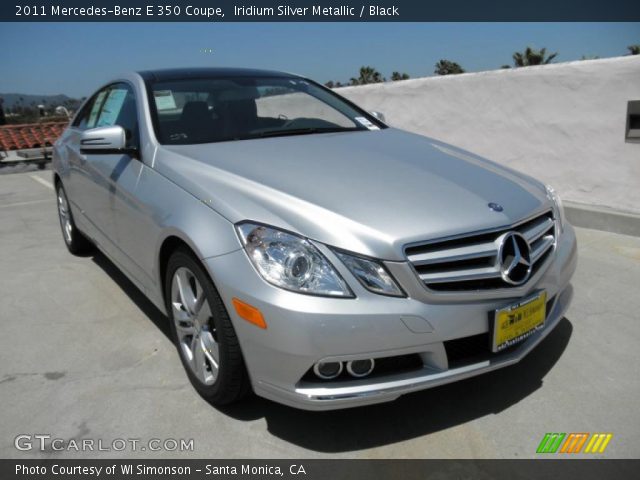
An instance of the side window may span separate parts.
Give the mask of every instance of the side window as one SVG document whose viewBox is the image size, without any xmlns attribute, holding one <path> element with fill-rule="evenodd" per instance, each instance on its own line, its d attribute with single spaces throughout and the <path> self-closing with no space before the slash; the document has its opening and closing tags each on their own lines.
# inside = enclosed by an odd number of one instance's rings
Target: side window
<svg viewBox="0 0 640 480">
<path fill-rule="evenodd" d="M 126 133 L 127 143 L 129 147 L 138 146 L 138 125 L 135 95 L 129 86 L 125 84 L 115 84 L 110 87 L 105 98 L 95 125 L 97 127 L 117 125 L 123 127 Z"/>
<path fill-rule="evenodd" d="M 90 99 L 79 114 L 74 121 L 73 126 L 83 130 L 95 127 L 99 111 L 103 103 L 108 90 L 107 88 L 100 91 Z"/>
</svg>

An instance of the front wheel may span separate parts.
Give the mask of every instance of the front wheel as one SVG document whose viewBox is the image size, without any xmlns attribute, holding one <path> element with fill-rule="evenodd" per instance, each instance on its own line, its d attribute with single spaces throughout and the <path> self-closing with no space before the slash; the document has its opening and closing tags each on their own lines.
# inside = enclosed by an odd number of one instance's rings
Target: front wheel
<svg viewBox="0 0 640 480">
<path fill-rule="evenodd" d="M 183 365 L 192 384 L 203 397 L 214 405 L 224 405 L 240 400 L 249 391 L 249 382 L 238 340 L 226 309 L 213 283 L 196 258 L 189 251 L 180 249 L 171 256 L 168 263 L 165 288 L 167 303 L 173 337 Z"/>
</svg>

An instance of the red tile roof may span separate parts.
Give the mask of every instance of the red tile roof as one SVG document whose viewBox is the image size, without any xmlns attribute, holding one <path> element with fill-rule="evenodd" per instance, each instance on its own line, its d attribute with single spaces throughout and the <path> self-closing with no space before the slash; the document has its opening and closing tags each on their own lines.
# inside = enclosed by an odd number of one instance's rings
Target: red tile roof
<svg viewBox="0 0 640 480">
<path fill-rule="evenodd" d="M 5 151 L 12 150 L 35 148 L 43 147 L 52 145 L 68 125 L 66 121 L 56 122 L 40 123 L 34 124 L 12 125 L 0 126 L 0 149 Z"/>
</svg>

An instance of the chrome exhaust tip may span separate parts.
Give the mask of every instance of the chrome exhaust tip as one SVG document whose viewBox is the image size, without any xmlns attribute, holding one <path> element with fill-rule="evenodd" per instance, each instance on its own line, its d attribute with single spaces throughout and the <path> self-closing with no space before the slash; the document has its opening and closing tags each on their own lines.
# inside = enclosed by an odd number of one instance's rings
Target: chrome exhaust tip
<svg viewBox="0 0 640 480">
<path fill-rule="evenodd" d="M 375 364 L 374 359 L 365 359 L 363 360 L 355 360 L 347 362 L 347 370 L 350 375 L 357 378 L 361 378 L 369 375 L 373 371 Z"/>
<path fill-rule="evenodd" d="M 341 374 L 343 370 L 343 366 L 342 362 L 319 362 L 314 365 L 313 370 L 316 376 L 324 380 L 329 380 L 333 379 L 337 377 Z"/>
</svg>

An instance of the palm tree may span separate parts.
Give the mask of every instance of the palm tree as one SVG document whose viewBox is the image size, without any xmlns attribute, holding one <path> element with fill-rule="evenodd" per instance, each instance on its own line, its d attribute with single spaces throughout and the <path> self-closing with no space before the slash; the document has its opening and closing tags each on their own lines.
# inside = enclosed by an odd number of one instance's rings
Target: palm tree
<svg viewBox="0 0 640 480">
<path fill-rule="evenodd" d="M 391 80 L 394 81 L 406 80 L 410 78 L 410 76 L 406 73 L 402 73 L 395 71 L 393 71 L 391 76 Z"/>
<path fill-rule="evenodd" d="M 360 68 L 358 79 L 353 77 L 352 77 L 350 81 L 351 85 L 361 85 L 373 83 L 381 83 L 383 80 L 382 75 L 375 68 L 368 66 L 364 66 Z"/>
<path fill-rule="evenodd" d="M 435 65 L 434 73 L 438 75 L 443 75 L 458 74 L 465 73 L 465 71 L 458 63 L 444 59 L 440 59 Z"/>
<path fill-rule="evenodd" d="M 522 67 L 536 65 L 542 65 L 551 63 L 552 61 L 558 54 L 557 52 L 547 55 L 546 54 L 546 47 L 539 50 L 532 49 L 531 47 L 527 47 L 524 52 L 515 52 L 513 55 L 514 67 Z"/>
<path fill-rule="evenodd" d="M 634 44 L 636 45 L 631 45 L 627 47 L 630 53 L 628 54 L 633 55 L 640 55 L 640 44 Z"/>
</svg>

